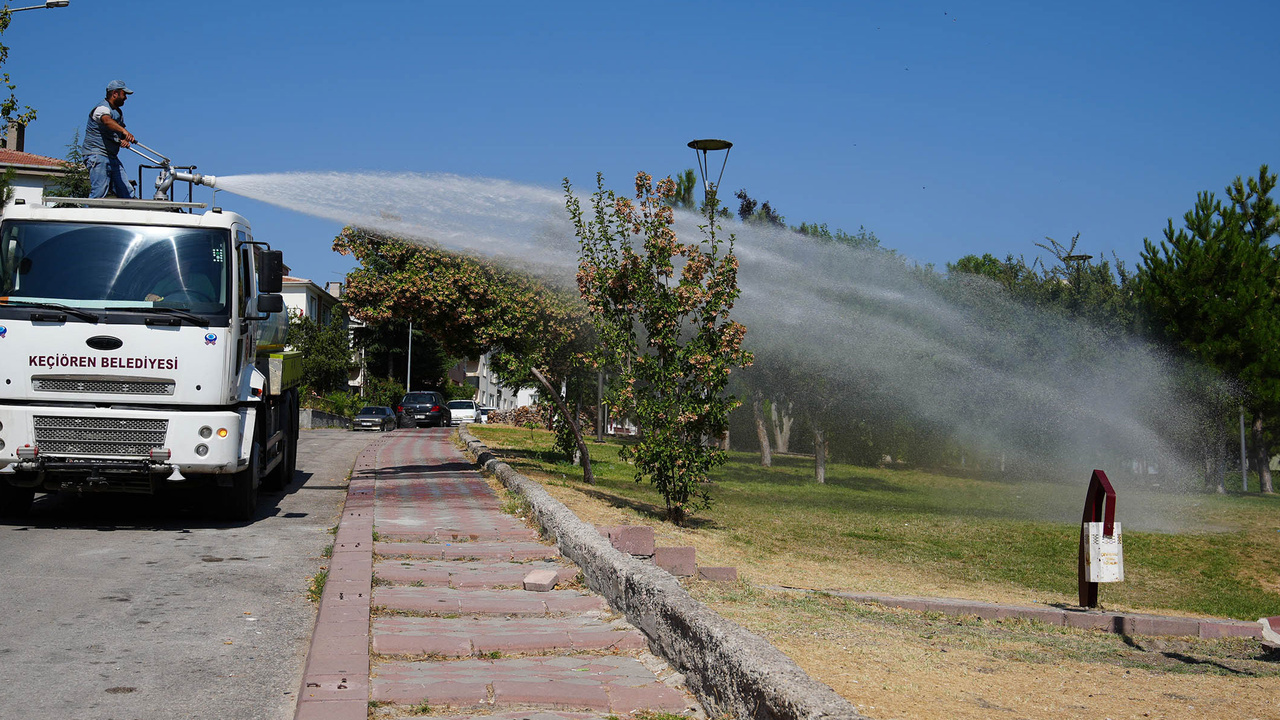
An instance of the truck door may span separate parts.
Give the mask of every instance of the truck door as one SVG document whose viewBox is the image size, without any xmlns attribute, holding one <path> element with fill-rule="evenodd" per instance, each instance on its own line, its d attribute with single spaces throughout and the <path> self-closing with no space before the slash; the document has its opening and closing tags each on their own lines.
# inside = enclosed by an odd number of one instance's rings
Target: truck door
<svg viewBox="0 0 1280 720">
<path fill-rule="evenodd" d="M 254 265 L 253 245 L 248 244 L 253 239 L 242 229 L 236 229 L 236 243 L 239 256 L 237 286 L 237 299 L 240 320 L 237 327 L 236 356 L 236 372 L 237 378 L 245 367 L 251 365 L 254 354 L 252 326 L 247 318 L 257 312 L 251 306 L 257 294 L 255 284 L 257 276 Z"/>
</svg>

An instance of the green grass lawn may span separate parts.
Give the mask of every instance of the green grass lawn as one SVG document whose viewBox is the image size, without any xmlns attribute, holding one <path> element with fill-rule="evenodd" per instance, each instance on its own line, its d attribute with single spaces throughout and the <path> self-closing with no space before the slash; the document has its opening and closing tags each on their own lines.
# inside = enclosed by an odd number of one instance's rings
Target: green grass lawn
<svg viewBox="0 0 1280 720">
<path fill-rule="evenodd" d="M 830 577 L 837 581 L 859 562 L 887 568 L 900 587 L 912 577 L 943 578 L 949 586 L 969 587 L 979 597 L 985 588 L 1002 588 L 1046 603 L 1076 603 L 1076 552 L 1087 477 L 1075 484 L 964 477 L 913 470 L 828 465 L 826 485 L 813 481 L 812 457 L 775 456 L 773 468 L 761 468 L 755 454 L 731 453 L 729 463 L 716 471 L 712 507 L 692 517 L 689 530 L 716 540 L 744 564 L 794 561 L 830 569 Z M 1277 496 L 1176 494 L 1153 488 L 1121 491 L 1118 483 L 1117 518 L 1123 523 L 1126 582 L 1104 585 L 1099 593 L 1105 606 L 1153 611 L 1171 611 L 1250 620 L 1280 613 L 1280 500 Z M 631 509 L 655 524 L 662 522 L 663 499 L 648 485 L 633 482 L 632 468 L 618 459 L 618 443 L 590 444 L 597 485 L 583 486 L 579 469 L 554 455 L 550 433 L 499 426 L 475 426 L 472 431 L 508 462 L 526 474 L 563 483 L 600 502 Z M 1167 529 L 1161 532 L 1132 529 L 1143 526 Z"/>
</svg>

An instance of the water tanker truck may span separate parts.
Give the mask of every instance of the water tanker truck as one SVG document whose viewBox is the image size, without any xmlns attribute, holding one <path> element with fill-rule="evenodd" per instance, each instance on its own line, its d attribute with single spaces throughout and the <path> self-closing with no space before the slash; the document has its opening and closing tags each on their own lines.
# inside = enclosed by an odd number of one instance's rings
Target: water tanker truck
<svg viewBox="0 0 1280 720">
<path fill-rule="evenodd" d="M 211 493 L 222 518 L 247 521 L 255 515 L 259 488 L 278 489 L 292 481 L 296 465 L 301 357 L 283 347 L 287 321 L 280 292 L 283 273 L 282 254 L 254 238 L 248 221 L 238 214 L 196 202 L 174 202 L 166 198 L 174 179 L 213 185 L 215 178 L 175 174 L 165 161 L 155 200 L 50 198 L 11 201 L 0 218 L 0 516 L 26 514 L 36 493 L 163 493 L 185 487 Z"/>
</svg>

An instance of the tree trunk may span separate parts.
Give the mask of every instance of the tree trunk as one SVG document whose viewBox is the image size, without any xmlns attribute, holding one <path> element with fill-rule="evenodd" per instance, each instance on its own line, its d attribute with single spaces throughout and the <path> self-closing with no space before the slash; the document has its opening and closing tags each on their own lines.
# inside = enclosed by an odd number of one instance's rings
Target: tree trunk
<svg viewBox="0 0 1280 720">
<path fill-rule="evenodd" d="M 753 396 L 752 407 L 754 417 L 759 441 L 760 445 L 761 457 L 760 463 L 762 467 L 771 467 L 771 450 L 769 437 L 762 412 L 760 395 L 758 393 Z"/>
<path fill-rule="evenodd" d="M 1255 413 L 1252 427 L 1253 433 L 1255 460 L 1261 480 L 1261 492 L 1265 494 L 1273 494 L 1269 449 L 1264 432 L 1264 415 L 1260 411 Z"/>
<path fill-rule="evenodd" d="M 532 367 L 531 371 L 534 376 L 544 387 L 553 399 L 561 414 L 569 424 L 574 434 L 580 457 L 579 461 L 583 470 L 583 480 L 588 484 L 594 484 L 589 452 L 582 435 L 577 419 L 572 416 L 564 400 L 545 375 L 537 367 Z"/>
<path fill-rule="evenodd" d="M 816 481 L 820 484 L 825 484 L 825 474 L 827 455 L 828 449 L 824 430 L 815 427 L 814 432 L 815 458 L 815 475 Z"/>
<path fill-rule="evenodd" d="M 789 453 L 789 438 L 794 419 L 791 412 L 792 406 L 789 400 L 785 409 L 779 411 L 779 403 L 776 399 L 770 405 L 770 412 L 774 433 L 775 443 L 774 448 L 780 453 Z"/>
</svg>

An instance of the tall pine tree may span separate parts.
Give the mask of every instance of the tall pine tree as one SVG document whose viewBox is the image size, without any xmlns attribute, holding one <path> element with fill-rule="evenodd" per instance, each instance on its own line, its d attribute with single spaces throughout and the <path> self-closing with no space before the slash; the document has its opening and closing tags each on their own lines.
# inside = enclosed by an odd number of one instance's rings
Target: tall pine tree
<svg viewBox="0 0 1280 720">
<path fill-rule="evenodd" d="M 1272 492 L 1269 458 L 1268 424 L 1280 408 L 1280 320 L 1277 283 L 1280 279 L 1280 257 L 1271 243 L 1280 230 L 1280 210 L 1270 196 L 1278 178 L 1263 164 L 1256 178 L 1237 178 L 1226 190 L 1228 202 L 1223 204 L 1210 192 L 1201 192 L 1194 207 L 1184 216 L 1185 228 L 1176 230 L 1169 220 L 1159 247 L 1147 239 L 1138 276 L 1138 288 L 1153 331 L 1238 383 L 1244 394 L 1243 402 L 1253 417 L 1253 458 L 1261 476 L 1263 492 Z"/>
</svg>

